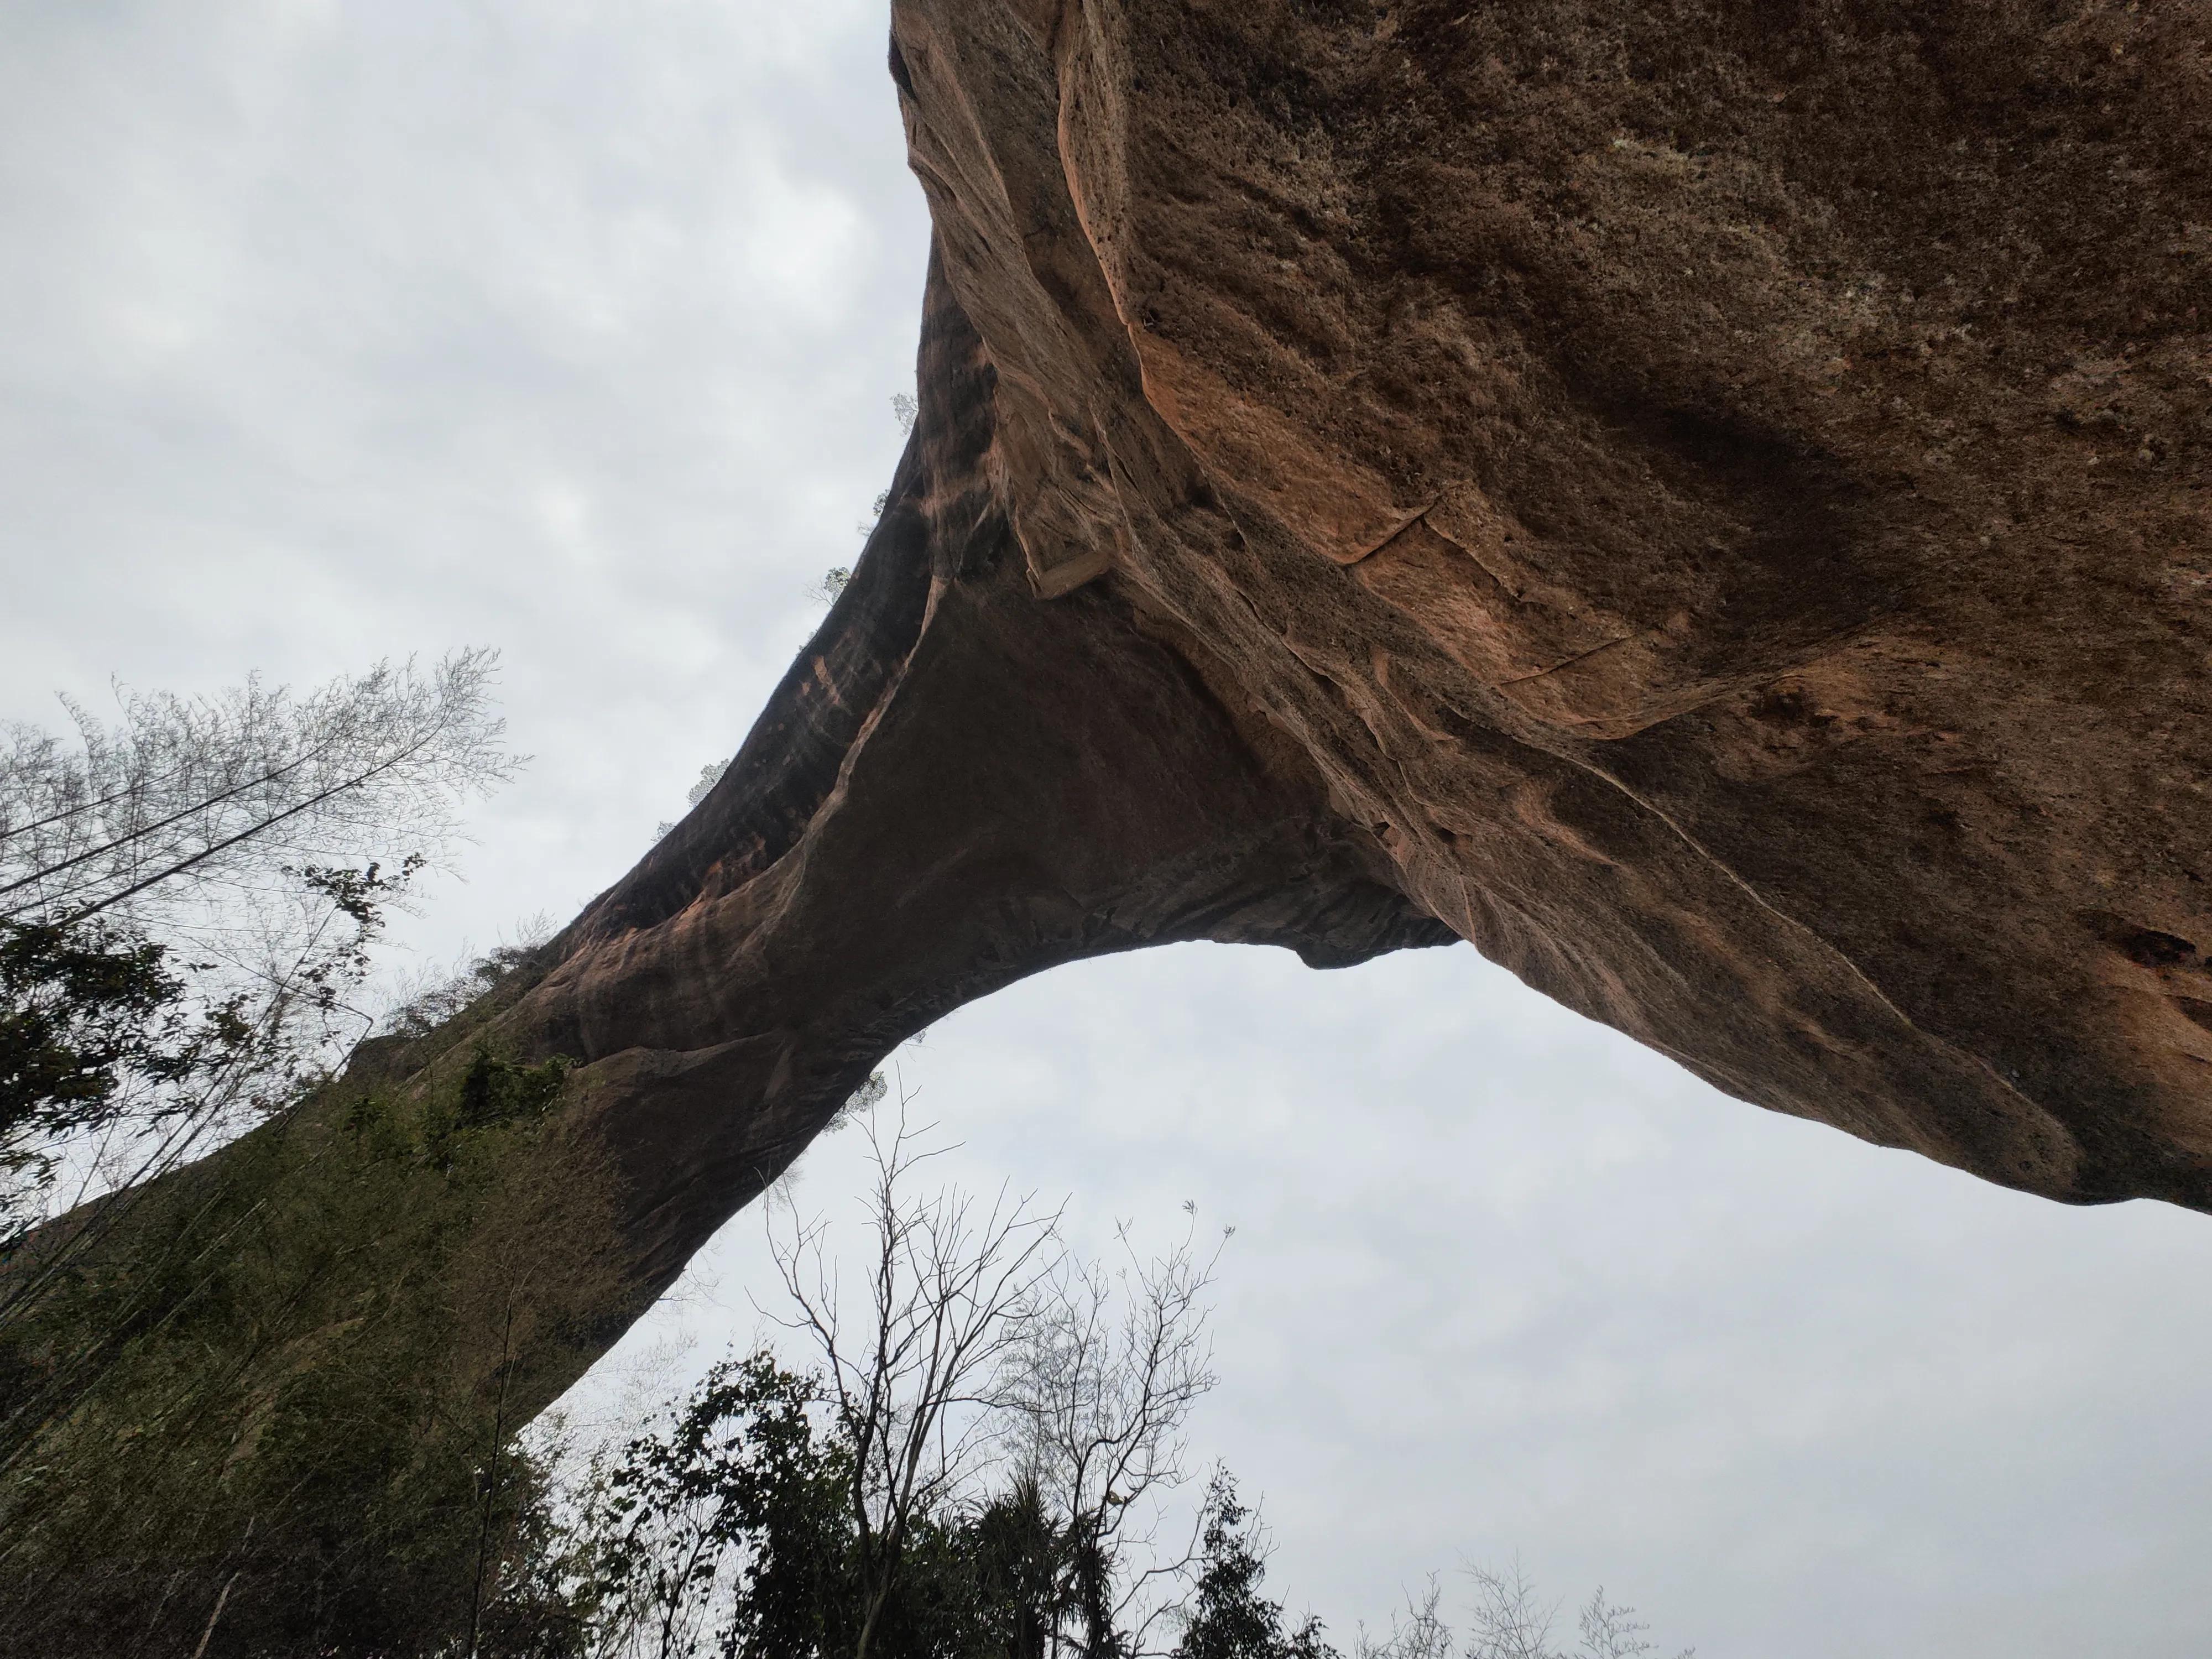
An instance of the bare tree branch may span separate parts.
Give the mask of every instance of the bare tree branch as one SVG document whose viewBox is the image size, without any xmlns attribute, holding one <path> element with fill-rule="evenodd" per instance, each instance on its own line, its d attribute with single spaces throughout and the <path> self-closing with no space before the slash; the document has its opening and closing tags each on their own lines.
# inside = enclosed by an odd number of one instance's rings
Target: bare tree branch
<svg viewBox="0 0 2212 1659">
<path fill-rule="evenodd" d="M 1059 1259 L 1060 1211 L 1038 1211 L 1031 1195 L 1013 1196 L 1004 1188 L 987 1206 L 952 1188 L 923 1200 L 908 1192 L 917 1172 L 940 1154 L 924 1145 L 935 1127 L 909 1122 L 911 1096 L 902 1091 L 894 1125 L 867 1120 L 874 1181 L 867 1201 L 874 1239 L 861 1332 L 850 1334 L 826 1222 L 792 1220 L 788 1232 L 770 1240 L 792 1312 L 767 1316 L 808 1342 L 822 1363 L 829 1406 L 855 1451 L 848 1498 L 858 1541 L 866 1601 L 855 1659 L 865 1659 L 916 1520 L 949 1500 L 988 1456 L 994 1438 L 989 1412 L 1003 1358 L 1021 1337 L 1020 1315 Z"/>
</svg>

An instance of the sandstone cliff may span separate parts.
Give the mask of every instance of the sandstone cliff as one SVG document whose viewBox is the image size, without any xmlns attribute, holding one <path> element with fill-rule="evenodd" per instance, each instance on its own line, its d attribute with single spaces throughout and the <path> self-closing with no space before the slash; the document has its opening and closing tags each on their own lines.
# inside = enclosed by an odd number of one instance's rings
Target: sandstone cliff
<svg viewBox="0 0 2212 1659">
<path fill-rule="evenodd" d="M 631 1182 L 630 1231 L 655 1285 L 784 1164 L 890 1047 L 955 1005 L 1074 957 L 1192 938 L 1291 945 L 1318 966 L 1463 938 L 1544 992 L 1672 1055 L 1728 1092 L 2057 1200 L 2212 1202 L 2212 982 L 2208 803 L 2207 259 L 2212 259 L 2212 8 L 2201 3 L 1418 3 L 896 0 L 889 64 L 937 228 L 921 356 L 921 422 L 855 578 L 714 793 L 574 926 L 506 1029 L 530 1050 L 572 1054 Z"/>
</svg>

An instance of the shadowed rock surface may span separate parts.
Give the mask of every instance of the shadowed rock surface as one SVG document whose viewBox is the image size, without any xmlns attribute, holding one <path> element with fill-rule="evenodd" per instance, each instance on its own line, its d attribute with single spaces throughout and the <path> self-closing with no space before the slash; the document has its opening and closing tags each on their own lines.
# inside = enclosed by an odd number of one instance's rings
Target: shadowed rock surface
<svg viewBox="0 0 2212 1659">
<path fill-rule="evenodd" d="M 2212 1203 L 2212 916 L 2207 910 L 2206 283 L 2212 233 L 2205 4 L 1119 4 L 896 0 L 890 66 L 937 228 L 920 360 L 921 421 L 856 575 L 713 794 L 558 941 L 556 965 L 504 1021 L 526 1051 L 571 1054 L 629 1182 L 629 1230 L 653 1288 L 784 1165 L 895 1043 L 960 1004 L 1060 961 L 1176 939 L 1285 944 L 1322 967 L 1463 938 L 1545 993 L 1668 1054 L 1729 1093 L 2058 1200 Z"/>
</svg>

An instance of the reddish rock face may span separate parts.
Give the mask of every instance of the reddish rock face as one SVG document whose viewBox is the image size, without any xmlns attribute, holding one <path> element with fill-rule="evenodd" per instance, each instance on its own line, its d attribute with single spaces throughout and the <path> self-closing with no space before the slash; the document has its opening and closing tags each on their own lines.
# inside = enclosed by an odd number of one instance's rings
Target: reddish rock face
<svg viewBox="0 0 2212 1659">
<path fill-rule="evenodd" d="M 1462 937 L 1549 995 L 1663 1050 L 1729 1093 L 2057 1199 L 2212 1204 L 2212 1050 L 2207 468 L 2212 213 L 2212 6 L 2008 3 L 1410 3 L 896 0 L 890 66 L 938 230 L 921 359 L 921 423 L 855 579 L 715 793 L 563 938 L 561 963 L 510 1019 L 529 1045 L 574 1053 L 631 1177 L 648 1277 L 661 1279 L 786 1162 L 889 1047 L 951 1007 L 1058 961 L 1176 939 L 1290 944 L 1321 966 Z"/>
</svg>

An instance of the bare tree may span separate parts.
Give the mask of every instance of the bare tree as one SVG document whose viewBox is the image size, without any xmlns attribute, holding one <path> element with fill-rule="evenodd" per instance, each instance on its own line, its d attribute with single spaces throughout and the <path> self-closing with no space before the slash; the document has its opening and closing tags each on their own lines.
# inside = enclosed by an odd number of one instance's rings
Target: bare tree
<svg viewBox="0 0 2212 1659">
<path fill-rule="evenodd" d="M 386 910 L 404 905 L 415 872 L 445 861 L 459 839 L 463 802 L 510 776 L 520 762 L 506 751 L 489 698 L 495 653 L 469 649 L 423 671 L 386 663 L 300 696 L 257 680 L 208 699 L 119 691 L 121 720 L 111 726 L 66 699 L 74 742 L 18 722 L 0 726 L 0 1233 L 18 1233 L 49 1209 L 135 1188 L 289 1099 L 368 1030 L 371 1016 L 356 1000 Z M 50 1278 L 58 1258 L 12 1277 L 0 1302 L 0 1321 Z M 70 1237 L 80 1246 L 98 1231 L 81 1225 Z"/>
<path fill-rule="evenodd" d="M 1013 1315 L 1018 1337 L 1008 1351 L 997 1398 L 1010 1417 L 1011 1449 L 1023 1475 L 1034 1483 L 1054 1526 L 1069 1541 L 1062 1602 L 1073 1624 L 1069 1638 L 1091 1659 L 1143 1651 L 1149 1632 L 1172 1605 L 1152 1592 L 1182 1577 L 1194 1556 L 1190 1547 L 1171 1559 L 1159 1559 L 1160 1496 L 1181 1484 L 1188 1470 L 1183 1428 L 1194 1403 L 1217 1382 L 1205 1328 L 1209 1310 L 1206 1298 L 1229 1229 L 1205 1252 L 1196 1247 L 1195 1205 L 1185 1205 L 1192 1225 L 1166 1256 L 1147 1261 L 1139 1255 L 1126 1224 L 1116 1228 L 1119 1261 L 1086 1263 L 1068 1254 L 1057 1259 Z"/>
<path fill-rule="evenodd" d="M 903 1093 L 893 1127 L 867 1120 L 875 1178 L 867 1200 L 875 1245 L 856 1321 L 846 1306 L 824 1221 L 799 1222 L 771 1242 L 792 1311 L 767 1316 L 810 1342 L 822 1363 L 828 1405 L 854 1453 L 848 1500 L 855 1532 L 863 1603 L 854 1659 L 864 1659 L 896 1582 L 915 1522 L 946 1504 L 987 1461 L 994 1445 L 994 1387 L 1024 1331 L 1018 1315 L 1032 1304 L 1059 1256 L 1059 1212 L 1045 1212 L 1004 1189 L 987 1205 L 951 1188 L 925 1200 L 908 1194 L 916 1172 L 939 1154 L 923 1146 L 933 1126 L 911 1126 Z"/>
<path fill-rule="evenodd" d="M 1470 1565 L 1466 1571 L 1476 1593 L 1471 1610 L 1472 1630 L 1465 1659 L 1571 1659 L 1549 1645 L 1559 1605 L 1542 1603 L 1517 1561 L 1505 1572 Z M 1647 1638 L 1649 1626 L 1635 1619 L 1635 1608 L 1608 1602 L 1601 1586 L 1578 1612 L 1577 1625 L 1581 1641 L 1572 1659 L 1642 1659 L 1660 1650 Z M 1676 1659 L 1693 1659 L 1694 1650 L 1685 1649 Z"/>
<path fill-rule="evenodd" d="M 299 696 L 256 679 L 209 699 L 118 690 L 123 719 L 113 727 L 64 698 L 76 732 L 75 745 L 21 722 L 0 728 L 0 921 L 62 927 L 116 913 L 145 930 L 212 947 L 251 918 L 261 896 L 291 890 L 287 866 L 391 856 L 395 847 L 434 861 L 457 838 L 460 800 L 510 776 L 520 762 L 503 750 L 503 723 L 490 713 L 489 693 L 497 653 L 480 647 L 449 655 L 427 673 L 387 662 Z"/>
<path fill-rule="evenodd" d="M 1647 1640 L 1649 1625 L 1636 1619 L 1633 1607 L 1607 1602 L 1601 1585 L 1578 1613 L 1578 1631 L 1582 1639 L 1577 1659 L 1637 1659 L 1659 1651 L 1656 1644 Z M 1676 1659 L 1694 1659 L 1694 1650 L 1684 1649 Z"/>
<path fill-rule="evenodd" d="M 1544 1605 L 1517 1560 L 1505 1571 L 1471 1565 L 1465 1570 L 1474 1589 L 1467 1659 L 1562 1659 L 1550 1646 L 1552 1631 L 1558 1614 L 1558 1604 Z"/>
<path fill-rule="evenodd" d="M 1363 1628 L 1355 1643 L 1355 1659 L 1454 1659 L 1452 1629 L 1440 1618 L 1442 1588 L 1437 1575 L 1430 1574 L 1421 1599 L 1417 1602 L 1408 1592 L 1404 1616 L 1393 1613 L 1389 1636 L 1379 1640 L 1369 1638 Z"/>
<path fill-rule="evenodd" d="M 988 1203 L 950 1189 L 928 1198 L 914 1188 L 940 1150 L 909 1117 L 910 1095 L 880 1118 L 871 1110 L 888 1092 L 879 1074 L 858 1089 L 836 1121 L 866 1125 L 874 1176 L 866 1200 L 869 1240 L 864 1273 L 845 1284 L 827 1223 L 799 1219 L 781 1184 L 771 1191 L 768 1226 L 786 1300 L 764 1316 L 801 1340 L 826 1431 L 823 1468 L 835 1468 L 836 1543 L 824 1534 L 812 1547 L 837 1607 L 851 1610 L 836 1647 L 860 1658 L 915 1637 L 910 1619 L 930 1618 L 954 1574 L 976 1574 L 952 1599 L 981 1595 L 972 1616 L 1013 1621 L 996 1636 L 1024 1659 L 1068 1653 L 1129 1659 L 1172 1597 L 1147 1592 L 1186 1573 L 1196 1546 L 1166 1561 L 1152 1547 L 1161 1518 L 1156 1498 L 1183 1476 L 1182 1428 L 1193 1403 L 1214 1381 L 1204 1335 L 1206 1297 L 1220 1248 L 1198 1249 L 1195 1223 L 1163 1258 L 1144 1260 L 1121 1229 L 1119 1260 L 1087 1267 L 1064 1249 L 1055 1212 L 1003 1191 Z M 708 1627 L 708 1601 L 732 1585 L 731 1609 L 757 1616 L 778 1599 L 749 1577 L 761 1568 L 732 1533 L 718 1554 L 681 1547 L 702 1525 L 720 1528 L 742 1504 L 676 1516 L 672 1532 L 638 1559 L 674 1562 L 665 1578 L 637 1579 L 651 1605 L 696 1632 Z M 692 1482 L 724 1498 L 712 1435 L 652 1455 L 651 1479 Z M 766 1510 L 768 1534 L 793 1526 L 812 1501 L 800 1482 Z"/>
</svg>

